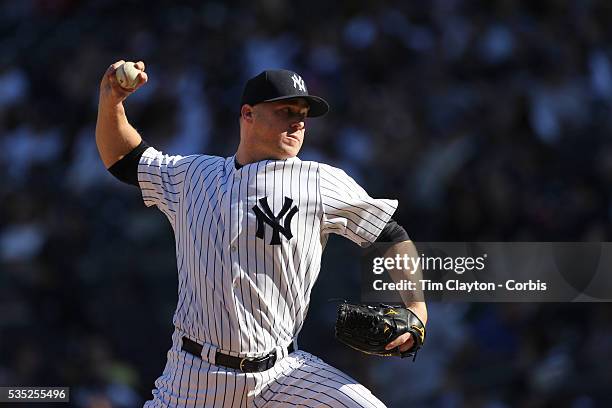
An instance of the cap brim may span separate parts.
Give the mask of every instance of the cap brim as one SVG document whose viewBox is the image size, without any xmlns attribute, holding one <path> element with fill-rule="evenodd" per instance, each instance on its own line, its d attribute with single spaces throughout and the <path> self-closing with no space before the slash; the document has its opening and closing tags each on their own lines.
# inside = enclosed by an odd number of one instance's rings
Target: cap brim
<svg viewBox="0 0 612 408">
<path fill-rule="evenodd" d="M 317 117 L 325 115 L 329 110 L 329 104 L 322 98 L 317 96 L 311 95 L 285 95 L 285 96 L 269 99 L 261 102 L 273 102 L 282 100 L 293 99 L 301 98 L 306 100 L 309 105 L 309 109 L 307 117 Z"/>
</svg>

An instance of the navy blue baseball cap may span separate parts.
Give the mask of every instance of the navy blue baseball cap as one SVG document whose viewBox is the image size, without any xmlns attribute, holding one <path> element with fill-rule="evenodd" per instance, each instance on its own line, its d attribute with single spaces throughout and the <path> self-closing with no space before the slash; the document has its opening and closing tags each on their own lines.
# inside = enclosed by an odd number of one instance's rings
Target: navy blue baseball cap
<svg viewBox="0 0 612 408">
<path fill-rule="evenodd" d="M 296 98 L 302 98 L 306 100 L 309 105 L 308 117 L 314 117 L 321 116 L 327 113 L 329 109 L 329 105 L 323 98 L 309 94 L 303 79 L 296 73 L 292 71 L 282 69 L 280 70 L 267 70 L 248 80 L 244 89 L 241 101 L 241 106 L 245 104 L 254 105 L 264 102 L 270 102 Z"/>
</svg>

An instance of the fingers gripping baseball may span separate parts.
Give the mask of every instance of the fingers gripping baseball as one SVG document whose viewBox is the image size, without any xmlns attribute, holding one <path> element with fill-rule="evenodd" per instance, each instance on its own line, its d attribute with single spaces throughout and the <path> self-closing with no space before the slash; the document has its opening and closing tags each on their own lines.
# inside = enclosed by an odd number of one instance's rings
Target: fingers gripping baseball
<svg viewBox="0 0 612 408">
<path fill-rule="evenodd" d="M 101 98 L 107 99 L 113 103 L 118 103 L 124 100 L 148 81 L 148 77 L 145 71 L 145 65 L 143 61 L 139 61 L 133 64 L 133 67 L 138 71 L 133 79 L 134 87 L 123 87 L 120 83 L 117 76 L 117 71 L 121 69 L 126 62 L 124 60 L 120 60 L 109 66 L 102 79 L 100 87 Z"/>
</svg>

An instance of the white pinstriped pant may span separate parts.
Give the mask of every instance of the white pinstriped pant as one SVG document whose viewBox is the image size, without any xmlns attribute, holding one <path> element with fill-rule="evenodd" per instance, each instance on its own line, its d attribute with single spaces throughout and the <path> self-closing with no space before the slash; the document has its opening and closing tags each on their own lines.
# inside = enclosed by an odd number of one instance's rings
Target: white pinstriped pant
<svg viewBox="0 0 612 408">
<path fill-rule="evenodd" d="M 181 350 L 180 334 L 175 330 L 173 341 L 163 373 L 155 382 L 156 389 L 153 390 L 153 399 L 145 403 L 144 408 L 171 407 L 260 407 L 362 407 L 371 408 L 386 407 L 369 390 L 342 372 L 309 353 L 299 350 L 277 361 L 273 368 L 266 371 L 255 373 L 243 373 L 233 369 L 216 366 Z"/>
</svg>

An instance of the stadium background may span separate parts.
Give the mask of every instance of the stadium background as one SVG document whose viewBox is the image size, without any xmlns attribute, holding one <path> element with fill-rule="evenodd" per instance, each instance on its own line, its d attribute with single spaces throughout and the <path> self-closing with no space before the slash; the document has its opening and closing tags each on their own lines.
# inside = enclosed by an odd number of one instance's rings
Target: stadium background
<svg viewBox="0 0 612 408">
<path fill-rule="evenodd" d="M 177 282 L 171 229 L 161 213 L 143 206 L 137 190 L 112 179 L 98 158 L 94 138 L 99 79 L 110 63 L 120 59 L 145 60 L 151 81 L 127 102 L 128 117 L 149 143 L 169 152 L 231 155 L 238 144 L 238 100 L 245 79 L 266 67 L 287 67 L 302 73 L 311 91 L 328 98 L 333 109 L 324 120 L 310 120 L 301 158 L 319 160 L 344 168 L 375 196 L 400 199 L 397 218 L 415 241 L 610 241 L 612 166 L 612 3 L 606 0 L 482 1 L 459 0 L 354 2 L 261 0 L 228 2 L 11 0 L 0 2 L 0 136 L 2 179 L 0 187 L 0 385 L 52 385 L 72 387 L 72 407 L 136 407 L 149 397 L 153 381 L 162 370 L 170 337 Z M 359 291 L 358 272 L 348 259 L 357 253 L 353 246 L 335 237 L 328 246 L 319 283 L 315 287 L 308 322 L 300 337 L 300 345 L 363 382 L 391 407 L 594 407 L 611 406 L 612 310 L 609 304 L 431 304 L 428 343 L 415 363 L 359 355 L 333 340 L 334 305 L 327 298 L 357 298 Z"/>
</svg>

